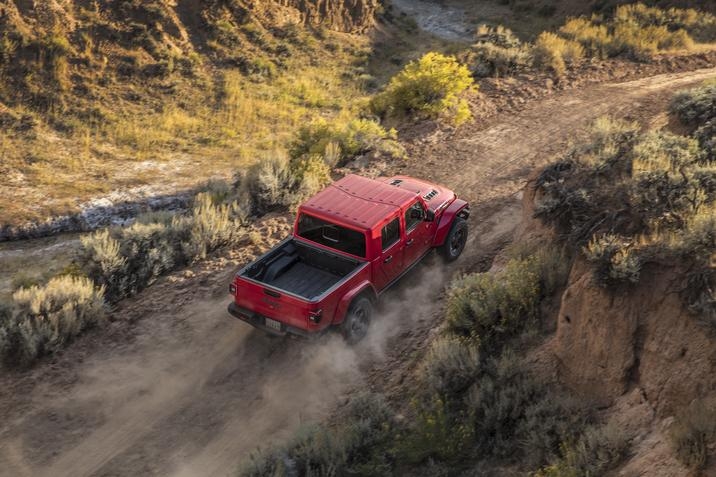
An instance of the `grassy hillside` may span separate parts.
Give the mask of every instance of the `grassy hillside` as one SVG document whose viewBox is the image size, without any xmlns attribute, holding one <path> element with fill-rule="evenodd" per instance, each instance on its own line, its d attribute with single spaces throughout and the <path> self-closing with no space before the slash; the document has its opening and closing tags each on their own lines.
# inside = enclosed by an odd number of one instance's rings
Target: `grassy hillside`
<svg viewBox="0 0 716 477">
<path fill-rule="evenodd" d="M 339 117 L 352 109 L 364 93 L 367 40 L 359 36 L 331 32 L 323 26 L 305 27 L 297 10 L 271 3 L 259 8 L 240 1 L 174 2 L 96 2 L 80 0 L 61 4 L 53 2 L 11 2 L 2 7 L 0 18 L 0 123 L 0 174 L 8 178 L 0 187 L 0 223 L 11 224 L 72 211 L 85 199 L 117 189 L 146 188 L 148 192 L 165 192 L 194 185 L 212 176 L 230 177 L 233 171 L 255 161 L 262 153 L 284 145 L 300 125 L 317 117 Z"/>
</svg>

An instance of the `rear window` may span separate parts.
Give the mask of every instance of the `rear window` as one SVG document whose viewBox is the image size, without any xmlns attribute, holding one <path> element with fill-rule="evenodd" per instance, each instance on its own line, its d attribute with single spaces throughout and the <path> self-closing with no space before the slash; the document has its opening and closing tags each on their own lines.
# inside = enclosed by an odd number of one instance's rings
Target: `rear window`
<svg viewBox="0 0 716 477">
<path fill-rule="evenodd" d="M 306 214 L 301 214 L 298 221 L 297 230 L 298 236 L 322 245 L 350 254 L 361 257 L 365 257 L 366 253 L 366 242 L 364 234 L 323 220 Z"/>
</svg>

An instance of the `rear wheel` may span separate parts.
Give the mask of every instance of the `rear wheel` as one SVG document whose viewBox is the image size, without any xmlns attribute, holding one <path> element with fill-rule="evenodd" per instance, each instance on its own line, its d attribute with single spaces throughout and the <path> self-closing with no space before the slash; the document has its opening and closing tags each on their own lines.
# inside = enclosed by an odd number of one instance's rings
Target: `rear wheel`
<svg viewBox="0 0 716 477">
<path fill-rule="evenodd" d="M 373 313 L 373 305 L 370 299 L 366 297 L 359 297 L 351 304 L 344 320 L 341 325 L 341 332 L 347 343 L 354 344 L 358 342 L 366 336 Z"/>
<path fill-rule="evenodd" d="M 466 220 L 460 217 L 456 217 L 454 220 L 441 251 L 444 258 L 447 262 L 451 262 L 457 259 L 463 251 L 465 247 L 468 235 L 468 225 Z"/>
</svg>

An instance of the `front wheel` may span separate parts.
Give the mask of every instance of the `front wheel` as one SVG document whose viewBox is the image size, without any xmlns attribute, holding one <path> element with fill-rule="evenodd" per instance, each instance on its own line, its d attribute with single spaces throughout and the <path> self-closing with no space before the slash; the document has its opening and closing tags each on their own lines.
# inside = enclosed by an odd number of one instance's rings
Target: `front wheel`
<svg viewBox="0 0 716 477">
<path fill-rule="evenodd" d="M 340 325 L 342 334 L 347 343 L 352 345 L 357 343 L 366 336 L 373 313 L 373 305 L 370 299 L 366 297 L 358 297 L 351 305 L 342 324 Z"/>
<path fill-rule="evenodd" d="M 468 233 L 468 225 L 466 220 L 460 217 L 456 217 L 454 220 L 441 251 L 444 258 L 447 262 L 451 262 L 455 260 L 460 256 L 464 249 L 467 241 Z"/>
</svg>

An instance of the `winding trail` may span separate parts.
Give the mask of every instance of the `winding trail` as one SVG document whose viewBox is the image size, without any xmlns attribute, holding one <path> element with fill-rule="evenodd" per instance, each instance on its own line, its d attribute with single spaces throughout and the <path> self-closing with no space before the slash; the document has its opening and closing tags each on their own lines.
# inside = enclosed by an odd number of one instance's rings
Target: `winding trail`
<svg viewBox="0 0 716 477">
<path fill-rule="evenodd" d="M 649 123 L 663 110 L 674 91 L 716 76 L 716 68 L 685 73 L 666 74 L 619 84 L 602 85 L 564 92 L 530 104 L 518 114 L 497 116 L 483 129 L 469 126 L 453 134 L 438 133 L 409 144 L 412 159 L 399 167 L 401 171 L 446 183 L 472 202 L 470 251 L 452 268 L 420 266 L 391 294 L 366 343 L 349 349 L 334 335 L 313 344 L 271 339 L 227 317 L 225 289 L 234 267 L 217 265 L 171 275 L 114 312 L 114 322 L 33 371 L 0 377 L 0 474 L 10 476 L 119 476 L 142 475 L 227 476 L 257 446 L 266 447 L 290 435 L 300 424 L 324 417 L 357 389 L 369 387 L 367 373 L 375 364 L 399 361 L 407 343 L 417 350 L 439 315 L 441 288 L 455 269 L 473 267 L 475 262 L 508 240 L 521 216 L 517 195 L 529 173 L 585 134 L 588 123 L 605 114 Z"/>
</svg>

